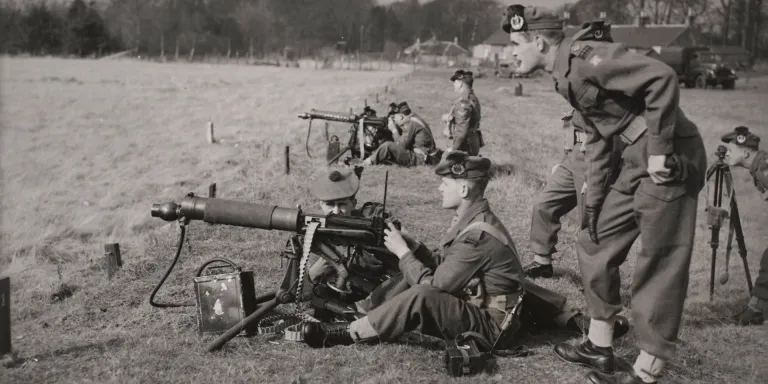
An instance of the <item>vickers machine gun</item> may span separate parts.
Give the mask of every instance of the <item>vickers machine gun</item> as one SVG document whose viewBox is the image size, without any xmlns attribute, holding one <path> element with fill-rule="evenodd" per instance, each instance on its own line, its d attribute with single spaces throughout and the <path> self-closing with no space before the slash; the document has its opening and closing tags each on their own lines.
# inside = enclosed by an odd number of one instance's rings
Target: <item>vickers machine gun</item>
<svg viewBox="0 0 768 384">
<path fill-rule="evenodd" d="M 243 289 L 237 288 L 242 308 L 223 308 L 220 302 L 214 314 L 219 315 L 236 312 L 241 320 L 231 326 L 217 339 L 208 345 L 208 351 L 218 350 L 229 340 L 242 333 L 252 333 L 255 324 L 279 305 L 295 302 L 297 313 L 303 300 L 302 293 L 310 252 L 318 255 L 327 261 L 336 271 L 335 281 L 313 284 L 310 306 L 349 320 L 361 315 L 352 310 L 345 303 L 365 298 L 375 287 L 399 271 L 397 257 L 384 247 L 384 230 L 390 221 L 399 229 L 401 224 L 396 220 L 391 220 L 385 210 L 388 172 L 385 178 L 384 200 L 383 204 L 367 203 L 362 206 L 363 216 L 306 213 L 300 208 L 287 208 L 270 205 L 195 196 L 191 193 L 179 201 L 154 204 L 151 209 L 151 216 L 167 221 L 178 221 L 180 230 L 175 259 L 150 297 L 150 302 L 155 306 L 179 306 L 153 304 L 152 299 L 173 268 L 181 252 L 185 234 L 185 227 L 192 221 L 199 220 L 212 224 L 293 232 L 282 255 L 288 259 L 288 266 L 279 288 L 275 291 L 256 297 L 250 272 L 244 278 Z M 382 277 L 368 277 L 350 267 L 352 261 L 361 256 L 364 251 L 374 256 L 385 264 L 387 272 Z M 205 266 L 214 261 L 223 261 L 235 266 L 227 259 L 215 259 L 206 263 L 198 271 L 195 283 Z M 338 251 L 339 246 L 347 246 L 346 254 Z M 223 299 L 225 306 L 233 301 L 228 297 Z M 301 320 L 316 321 L 305 314 Z M 201 308 L 197 309 L 202 330 Z M 241 271 L 234 279 L 242 277 Z"/>
<path fill-rule="evenodd" d="M 388 127 L 389 118 L 393 113 L 392 103 L 387 117 L 376 117 L 376 111 L 366 105 L 363 112 L 359 114 L 316 110 L 315 109 L 299 114 L 298 117 L 305 120 L 310 120 L 305 145 L 307 155 L 312 158 L 309 148 L 309 140 L 312 129 L 312 121 L 316 119 L 345 123 L 349 123 L 350 127 L 348 131 L 350 135 L 345 146 L 341 147 L 341 143 L 337 135 L 329 136 L 326 128 L 325 137 L 328 144 L 326 156 L 329 165 L 338 162 L 349 150 L 350 156 L 343 161 L 349 165 L 351 159 L 365 159 L 384 142 L 393 141 L 393 136 Z"/>
</svg>

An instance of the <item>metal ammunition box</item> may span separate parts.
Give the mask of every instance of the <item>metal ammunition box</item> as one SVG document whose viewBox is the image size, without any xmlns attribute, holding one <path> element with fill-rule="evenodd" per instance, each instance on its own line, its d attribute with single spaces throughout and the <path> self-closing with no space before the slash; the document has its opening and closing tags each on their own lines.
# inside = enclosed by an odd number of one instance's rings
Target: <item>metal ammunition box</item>
<svg viewBox="0 0 768 384">
<path fill-rule="evenodd" d="M 253 273 L 249 271 L 194 277 L 194 285 L 196 300 L 199 334 L 222 334 L 252 313 L 257 309 L 253 279 Z M 257 324 L 255 323 L 242 331 L 240 335 L 253 335 L 257 333 Z"/>
<path fill-rule="evenodd" d="M 485 371 L 487 368 L 489 357 L 480 352 L 475 341 L 471 339 L 467 339 L 460 342 L 453 340 L 448 342 L 445 357 L 445 364 L 448 374 L 454 377 L 473 375 Z"/>
</svg>

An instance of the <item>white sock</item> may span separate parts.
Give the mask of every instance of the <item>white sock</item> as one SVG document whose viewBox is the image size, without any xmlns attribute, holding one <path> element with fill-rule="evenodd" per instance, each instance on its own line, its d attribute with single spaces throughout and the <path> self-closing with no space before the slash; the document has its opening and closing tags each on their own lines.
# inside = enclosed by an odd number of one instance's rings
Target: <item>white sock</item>
<svg viewBox="0 0 768 384">
<path fill-rule="evenodd" d="M 535 262 L 542 265 L 550 265 L 551 263 L 551 256 L 547 255 L 535 255 L 534 258 L 534 262 Z"/>
<path fill-rule="evenodd" d="M 633 367 L 637 375 L 646 383 L 656 383 L 667 362 L 650 354 L 645 351 L 641 350 L 640 354 L 637 359 Z"/>
<path fill-rule="evenodd" d="M 372 326 L 370 322 L 366 316 L 356 320 L 351 323 L 349 327 L 349 332 L 353 340 L 357 342 L 377 338 L 378 334 Z"/>
<path fill-rule="evenodd" d="M 588 334 L 588 338 L 596 347 L 612 347 L 613 335 L 613 331 L 615 323 L 615 319 L 611 318 L 607 320 L 597 320 L 593 318 L 590 321 L 590 325 Z"/>
<path fill-rule="evenodd" d="M 752 296 L 748 304 L 748 307 L 752 309 L 753 311 L 758 312 L 768 312 L 768 300 L 766 300 L 759 298 L 755 296 Z"/>
</svg>

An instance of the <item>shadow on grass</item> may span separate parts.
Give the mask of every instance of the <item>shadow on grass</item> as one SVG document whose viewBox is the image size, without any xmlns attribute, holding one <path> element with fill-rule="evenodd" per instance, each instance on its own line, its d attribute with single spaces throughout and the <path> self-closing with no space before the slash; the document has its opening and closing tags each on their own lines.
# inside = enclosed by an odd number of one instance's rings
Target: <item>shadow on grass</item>
<svg viewBox="0 0 768 384">
<path fill-rule="evenodd" d="M 72 358 L 77 358 L 87 354 L 102 354 L 108 350 L 122 347 L 126 341 L 121 338 L 114 338 L 103 342 L 90 343 L 77 345 L 51 351 L 46 353 L 23 358 L 25 357 L 17 357 L 15 364 L 16 367 L 23 365 L 26 361 L 32 361 L 36 362 L 42 360 L 55 359 L 63 357 Z"/>
</svg>

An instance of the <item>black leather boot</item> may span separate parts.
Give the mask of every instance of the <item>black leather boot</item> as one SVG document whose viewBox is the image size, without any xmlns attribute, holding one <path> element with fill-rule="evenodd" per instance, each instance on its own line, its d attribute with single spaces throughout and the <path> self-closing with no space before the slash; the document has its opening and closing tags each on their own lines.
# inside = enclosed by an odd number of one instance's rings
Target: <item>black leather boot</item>
<svg viewBox="0 0 768 384">
<path fill-rule="evenodd" d="M 546 278 L 552 278 L 554 273 L 553 272 L 553 268 L 551 264 L 541 264 L 534 261 L 523 268 L 525 275 L 529 278 L 533 279 L 541 277 Z"/>
<path fill-rule="evenodd" d="M 566 325 L 566 328 L 578 334 L 588 335 L 590 323 L 590 318 L 581 313 L 578 313 L 569 319 Z M 627 334 L 630 328 L 628 318 L 621 316 L 616 316 L 613 332 L 613 339 L 616 340 Z"/>
<path fill-rule="evenodd" d="M 563 360 L 567 362 L 593 368 L 605 373 L 612 373 L 616 371 L 617 363 L 612 347 L 598 347 L 594 345 L 588 339 L 586 341 L 576 346 L 565 343 L 561 343 L 555 346 L 554 350 L 555 354 Z"/>
<path fill-rule="evenodd" d="M 302 327 L 301 331 L 304 342 L 309 346 L 313 348 L 318 348 L 329 347 L 337 345 L 352 345 L 354 342 L 349 332 L 349 327 L 350 323 L 346 322 L 332 323 L 306 322 Z"/>
<path fill-rule="evenodd" d="M 591 384 L 646 384 L 633 370 L 629 370 L 629 371 L 616 374 L 606 374 L 595 371 L 590 372 L 587 376 L 587 378 Z"/>
<path fill-rule="evenodd" d="M 745 326 L 748 325 L 758 325 L 763 324 L 764 320 L 764 313 L 756 311 L 749 307 L 738 314 L 734 316 L 730 319 L 733 324 Z"/>
</svg>

